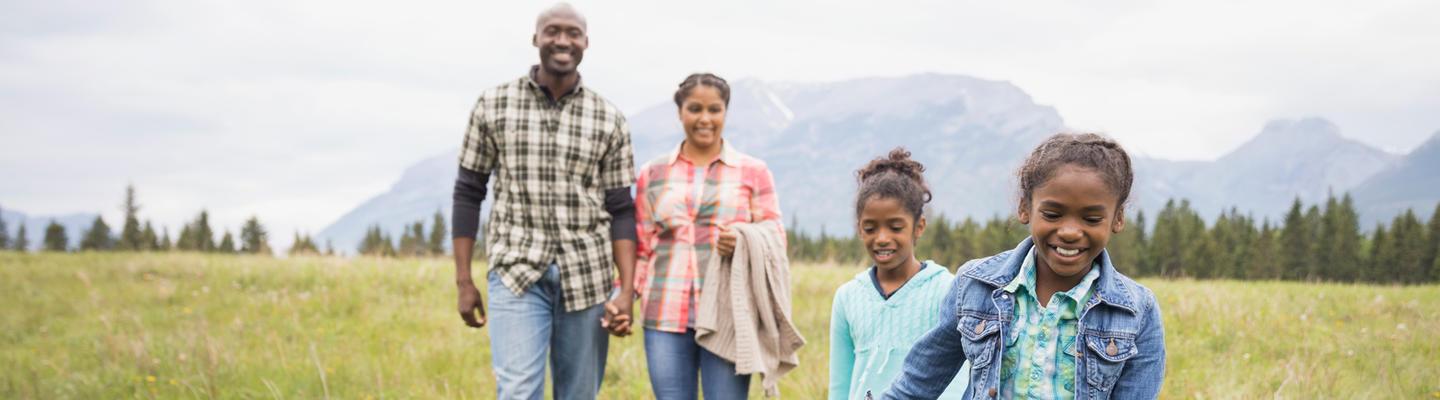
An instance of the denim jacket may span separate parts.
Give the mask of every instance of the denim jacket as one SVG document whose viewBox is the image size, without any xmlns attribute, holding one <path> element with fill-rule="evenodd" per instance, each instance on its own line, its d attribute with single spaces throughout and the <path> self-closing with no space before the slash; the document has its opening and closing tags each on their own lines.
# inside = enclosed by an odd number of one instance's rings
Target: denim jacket
<svg viewBox="0 0 1440 400">
<path fill-rule="evenodd" d="M 970 261 L 960 268 L 946 301 L 942 305 L 942 321 L 915 344 L 906 358 L 902 374 L 885 394 L 884 399 L 934 399 L 942 392 L 966 359 L 971 363 L 970 385 L 964 399 L 987 399 L 996 397 L 1000 382 L 1000 362 L 1004 349 L 1004 339 L 1013 325 L 1014 296 L 1001 289 L 1018 274 L 1023 258 L 1034 244 L 1028 237 L 1014 249 L 990 257 Z M 1077 354 L 1075 392 L 1077 399 L 1152 399 L 1157 397 L 1163 380 L 1165 363 L 1164 335 L 1159 307 L 1152 292 L 1114 269 L 1107 251 L 1099 256 L 1101 271 L 1094 288 L 1094 294 L 1084 306 L 1078 320 L 1077 340 L 1068 353 Z"/>
</svg>

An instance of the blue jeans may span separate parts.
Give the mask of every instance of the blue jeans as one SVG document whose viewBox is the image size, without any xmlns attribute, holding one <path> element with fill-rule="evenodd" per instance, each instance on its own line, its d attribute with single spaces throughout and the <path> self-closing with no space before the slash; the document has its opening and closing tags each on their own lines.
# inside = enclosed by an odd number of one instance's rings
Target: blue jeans
<svg viewBox="0 0 1440 400">
<path fill-rule="evenodd" d="M 692 328 L 684 334 L 645 329 L 644 342 L 648 370 L 653 392 L 657 400 L 696 400 L 698 383 L 703 382 L 703 392 L 705 400 L 745 399 L 748 395 L 750 375 L 736 375 L 734 364 L 723 359 L 698 345 L 695 341 L 695 332 Z"/>
<path fill-rule="evenodd" d="M 554 381 L 554 396 L 558 399 L 595 399 L 603 378 L 608 346 L 608 335 L 599 323 L 604 311 L 603 303 L 574 312 L 565 312 L 559 277 L 559 267 L 552 264 L 540 279 L 518 296 L 503 284 L 494 269 L 487 274 L 489 303 L 488 330 L 491 340 L 492 364 L 497 384 L 497 398 L 502 399 L 524 399 L 541 400 L 544 393 L 546 362 L 548 356 Z"/>
</svg>

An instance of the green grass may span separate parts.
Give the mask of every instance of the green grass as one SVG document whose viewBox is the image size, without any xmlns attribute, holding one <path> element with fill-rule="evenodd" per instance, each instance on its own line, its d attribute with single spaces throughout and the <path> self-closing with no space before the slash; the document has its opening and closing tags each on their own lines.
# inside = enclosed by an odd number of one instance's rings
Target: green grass
<svg viewBox="0 0 1440 400">
<path fill-rule="evenodd" d="M 492 398 L 493 389 L 486 332 L 465 328 L 454 311 L 453 270 L 448 260 L 287 259 L 189 254 L 21 254 L 0 251 L 0 363 L 0 399 L 91 398 Z M 1165 398 L 1336 398 L 1440 398 L 1440 286 L 1406 287 L 1262 282 L 1145 280 L 1158 295 L 1165 315 L 1169 367 L 1164 389 Z M 781 381 L 785 398 L 822 398 L 827 384 L 828 312 L 832 290 L 853 275 L 856 269 L 796 266 L 794 276 L 795 319 L 810 343 L 801 350 L 802 366 Z M 603 398 L 649 398 L 641 339 L 612 339 Z M 1244 311 L 1228 304 L 1246 304 Z"/>
</svg>

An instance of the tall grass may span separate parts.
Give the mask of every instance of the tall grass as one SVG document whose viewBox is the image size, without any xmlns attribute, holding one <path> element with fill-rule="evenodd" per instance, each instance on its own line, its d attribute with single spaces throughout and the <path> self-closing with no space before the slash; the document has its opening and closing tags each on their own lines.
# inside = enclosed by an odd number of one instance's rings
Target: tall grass
<svg viewBox="0 0 1440 400">
<path fill-rule="evenodd" d="M 493 398 L 494 389 L 487 332 L 464 327 L 454 310 L 453 270 L 447 259 L 401 260 L 310 258 L 285 259 L 191 254 L 20 254 L 0 251 L 0 364 L 0 398 L 33 399 L 70 398 L 457 398 Z M 1411 398 L 1440 396 L 1440 288 L 1255 282 L 1153 280 L 1144 282 L 1157 292 L 1165 314 L 1169 364 L 1164 396 L 1170 398 Z M 793 287 L 796 322 L 809 341 L 801 352 L 802 366 L 782 380 L 782 396 L 805 399 L 823 397 L 827 383 L 828 313 L 833 289 L 856 273 L 858 268 L 795 266 Z M 603 398 L 650 398 L 640 336 L 612 340 Z M 751 387 L 758 398 L 758 379 Z"/>
</svg>

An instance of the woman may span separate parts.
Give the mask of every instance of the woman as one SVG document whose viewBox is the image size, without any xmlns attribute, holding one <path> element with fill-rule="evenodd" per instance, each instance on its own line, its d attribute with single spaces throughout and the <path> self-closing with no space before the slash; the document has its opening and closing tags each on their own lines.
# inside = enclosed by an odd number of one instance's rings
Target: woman
<svg viewBox="0 0 1440 400">
<path fill-rule="evenodd" d="M 751 376 L 736 374 L 734 365 L 696 344 L 694 327 L 701 282 L 701 269 L 711 257 L 728 257 L 735 251 L 736 235 L 727 229 L 730 224 L 774 221 L 777 228 L 781 217 L 771 172 L 762 161 L 728 147 L 722 136 L 730 94 L 729 86 L 723 78 L 707 73 L 688 76 L 673 95 L 686 136 L 675 151 L 646 163 L 638 172 L 636 205 L 639 236 L 636 284 L 641 297 L 646 355 L 654 395 L 658 399 L 696 399 L 697 387 L 703 388 L 704 399 L 746 398 Z"/>
</svg>

